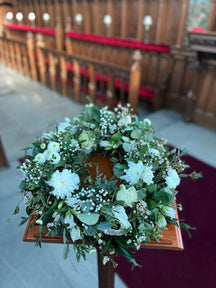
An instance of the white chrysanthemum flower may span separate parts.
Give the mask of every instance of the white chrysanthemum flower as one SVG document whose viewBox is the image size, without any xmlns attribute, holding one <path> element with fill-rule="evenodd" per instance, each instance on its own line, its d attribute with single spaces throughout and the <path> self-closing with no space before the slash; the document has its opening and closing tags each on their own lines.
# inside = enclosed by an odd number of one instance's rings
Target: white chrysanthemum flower
<svg viewBox="0 0 216 288">
<path fill-rule="evenodd" d="M 52 164 L 56 164 L 60 162 L 59 161 L 61 160 L 61 157 L 59 153 L 55 152 L 53 153 L 52 154 L 52 158 L 50 159 Z"/>
<path fill-rule="evenodd" d="M 57 142 L 53 141 L 49 143 L 47 149 L 48 147 L 48 151 L 53 152 L 58 152 L 60 149 L 60 144 Z"/>
<path fill-rule="evenodd" d="M 125 185 L 121 184 L 120 186 L 120 190 L 117 192 L 116 196 L 116 200 L 120 201 L 124 201 L 125 205 L 131 207 L 134 205 L 132 204 L 138 201 L 138 197 L 136 189 L 133 186 L 126 189 Z"/>
<path fill-rule="evenodd" d="M 40 148 L 44 150 L 46 148 L 46 144 L 44 143 L 43 142 L 40 146 Z"/>
<path fill-rule="evenodd" d="M 176 211 L 176 210 L 171 207 L 167 206 L 165 206 L 162 208 L 162 212 L 166 215 L 173 219 L 174 217 L 175 219 Z"/>
<path fill-rule="evenodd" d="M 43 153 L 46 159 L 47 160 L 51 160 L 52 158 L 53 152 L 52 152 L 47 149 L 43 152 Z"/>
<path fill-rule="evenodd" d="M 66 197 L 70 197 L 72 192 L 80 187 L 78 185 L 80 181 L 78 174 L 74 173 L 67 169 L 65 169 L 61 172 L 57 170 L 57 171 L 53 173 L 51 178 L 47 183 L 55 189 L 50 192 L 50 193 L 57 197 L 59 200 L 59 198 L 63 199 Z"/>
<path fill-rule="evenodd" d="M 46 158 L 44 154 L 43 153 L 39 153 L 35 156 L 34 161 L 35 161 L 39 163 L 39 164 L 43 164 L 46 160 Z"/>
<path fill-rule="evenodd" d="M 152 180 L 154 176 L 152 169 L 152 166 L 146 166 L 148 165 L 144 166 L 143 170 L 143 174 L 142 176 L 143 182 L 144 182 L 148 185 L 153 183 L 153 180 Z"/>
<path fill-rule="evenodd" d="M 180 183 L 180 178 L 177 172 L 175 172 L 177 171 L 171 168 L 170 170 L 169 168 L 167 175 L 165 179 L 166 181 L 166 185 L 167 183 L 168 188 L 172 189 L 173 188 L 175 189 Z"/>
<path fill-rule="evenodd" d="M 131 185 L 135 185 L 140 180 L 143 173 L 144 166 L 142 162 L 141 163 L 140 159 L 138 163 L 134 163 L 130 161 L 128 161 L 128 163 L 129 169 L 124 169 L 124 172 L 127 174 L 122 176 L 121 175 L 120 179 L 124 180 L 130 184 Z"/>
</svg>

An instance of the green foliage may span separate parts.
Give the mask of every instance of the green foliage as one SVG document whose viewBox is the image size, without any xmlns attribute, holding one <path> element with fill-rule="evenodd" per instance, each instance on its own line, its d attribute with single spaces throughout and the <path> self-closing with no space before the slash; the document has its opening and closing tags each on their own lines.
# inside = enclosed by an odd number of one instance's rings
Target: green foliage
<svg viewBox="0 0 216 288">
<path fill-rule="evenodd" d="M 157 203 L 161 205 L 165 205 L 164 206 L 171 204 L 175 199 L 172 195 L 162 190 L 158 191 L 156 191 L 153 195 L 153 200 Z"/>
</svg>

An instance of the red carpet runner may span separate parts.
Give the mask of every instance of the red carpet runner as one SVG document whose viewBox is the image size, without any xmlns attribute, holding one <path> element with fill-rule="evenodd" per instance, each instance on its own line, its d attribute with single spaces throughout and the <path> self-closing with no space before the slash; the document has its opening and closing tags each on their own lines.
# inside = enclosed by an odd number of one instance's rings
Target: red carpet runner
<svg viewBox="0 0 216 288">
<path fill-rule="evenodd" d="M 191 230 L 192 238 L 191 240 L 186 231 L 182 231 L 185 250 L 179 252 L 173 251 L 142 249 L 136 253 L 137 262 L 142 265 L 142 269 L 136 267 L 132 272 L 130 263 L 118 256 L 118 263 L 117 272 L 129 288 L 194 288 L 216 288 L 216 247 L 215 243 L 216 230 L 215 226 L 216 196 L 216 169 L 209 166 L 189 156 L 184 156 L 186 162 L 191 166 L 190 170 L 196 170 L 196 172 L 202 172 L 203 178 L 194 182 L 190 179 L 183 179 L 179 187 L 179 193 L 177 196 L 178 203 L 182 203 L 184 210 L 179 213 L 179 217 L 192 226 L 198 228 L 195 230 Z"/>
</svg>

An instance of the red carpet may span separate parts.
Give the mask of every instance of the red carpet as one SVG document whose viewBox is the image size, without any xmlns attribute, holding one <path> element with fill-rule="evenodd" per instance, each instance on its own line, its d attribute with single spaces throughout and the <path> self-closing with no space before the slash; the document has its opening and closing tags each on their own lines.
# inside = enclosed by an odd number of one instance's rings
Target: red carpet
<svg viewBox="0 0 216 288">
<path fill-rule="evenodd" d="M 188 170 L 195 170 L 202 173 L 204 177 L 194 182 L 190 179 L 183 179 L 179 187 L 179 193 L 177 196 L 178 203 L 182 203 L 184 210 L 179 213 L 179 217 L 192 226 L 198 228 L 195 230 L 191 230 L 192 238 L 189 237 L 186 231 L 182 231 L 184 245 L 185 249 L 182 251 L 174 251 L 142 249 L 136 253 L 137 262 L 142 265 L 142 269 L 136 268 L 132 271 L 129 263 L 121 257 L 118 257 L 118 263 L 117 272 L 129 288 L 194 288 L 216 288 L 216 230 L 215 226 L 216 196 L 216 169 L 209 166 L 189 156 L 185 156 L 185 161 L 192 167 Z"/>
</svg>

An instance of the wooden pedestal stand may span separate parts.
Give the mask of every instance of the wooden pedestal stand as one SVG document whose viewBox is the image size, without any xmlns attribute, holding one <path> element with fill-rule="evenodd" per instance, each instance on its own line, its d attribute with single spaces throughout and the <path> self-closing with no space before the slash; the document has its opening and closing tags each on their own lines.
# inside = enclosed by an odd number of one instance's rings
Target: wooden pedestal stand
<svg viewBox="0 0 216 288">
<path fill-rule="evenodd" d="M 183 245 L 181 233 L 180 228 L 172 224 L 167 227 L 168 229 L 163 232 L 163 237 L 158 244 L 157 240 L 153 240 L 148 244 L 142 244 L 140 248 L 164 249 L 171 250 L 183 250 Z M 97 251 L 98 271 L 98 288 L 114 288 L 114 276 L 115 270 L 111 261 L 107 262 L 106 265 L 103 265 L 100 254 L 99 250 Z M 32 232 L 30 232 L 30 226 L 32 222 L 29 220 L 24 234 L 23 241 L 28 242 L 34 242 L 36 238 L 40 233 L 39 232 L 38 225 L 32 227 Z M 51 236 L 45 237 L 45 232 L 43 237 L 42 235 L 42 242 L 47 243 L 59 243 L 63 244 L 63 236 L 57 235 L 54 237 Z"/>
<path fill-rule="evenodd" d="M 183 250 L 183 245 L 181 233 L 180 228 L 172 224 L 167 227 L 168 229 L 163 232 L 163 236 L 159 244 L 156 240 L 152 240 L 150 244 L 142 244 L 140 248 L 166 249 L 173 250 Z M 98 265 L 98 278 L 99 288 L 114 288 L 114 276 L 115 270 L 111 261 L 107 262 L 104 266 L 101 259 L 99 248 L 97 251 Z M 110 165 L 110 161 L 109 157 L 104 157 L 100 155 L 95 155 L 90 158 L 88 162 L 99 163 L 98 168 L 100 173 L 102 172 L 109 179 L 114 176 L 112 169 Z M 36 237 L 40 234 L 39 231 L 38 226 L 33 226 L 31 232 L 30 231 L 31 220 L 29 220 L 26 229 L 23 239 L 23 241 L 31 242 L 35 241 Z M 60 235 L 56 235 L 55 237 L 49 236 L 48 237 L 42 236 L 42 242 L 51 243 L 63 243 L 63 237 Z M 95 178 L 96 174 L 96 167 L 92 167 L 88 169 L 91 174 L 92 178 Z M 178 220 L 178 215 L 176 210 L 176 217 Z M 44 235 L 46 234 L 45 227 L 44 228 Z"/>
<path fill-rule="evenodd" d="M 9 166 L 7 160 L 4 150 L 1 140 L 1 137 L 0 140 L 0 170 Z"/>
</svg>

